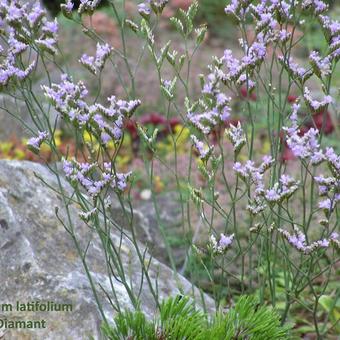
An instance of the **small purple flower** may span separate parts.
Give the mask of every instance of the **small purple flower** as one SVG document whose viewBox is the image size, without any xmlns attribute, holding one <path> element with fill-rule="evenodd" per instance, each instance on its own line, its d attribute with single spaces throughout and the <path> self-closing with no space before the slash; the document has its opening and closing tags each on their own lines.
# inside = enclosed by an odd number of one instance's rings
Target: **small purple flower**
<svg viewBox="0 0 340 340">
<path fill-rule="evenodd" d="M 245 144 L 246 143 L 246 139 L 240 122 L 239 123 L 238 121 L 237 126 L 235 126 L 231 124 L 230 125 L 229 129 L 226 130 L 226 134 L 229 139 L 231 142 L 234 148 L 234 151 L 236 154 L 239 153 L 242 148 Z"/>
<path fill-rule="evenodd" d="M 222 250 L 220 251 L 224 251 L 229 247 L 230 247 L 233 242 L 234 238 L 234 234 L 232 234 L 229 236 L 227 236 L 222 233 L 220 236 L 220 239 L 218 243 L 218 247 Z"/>
<path fill-rule="evenodd" d="M 304 250 L 305 246 L 306 246 L 305 241 L 305 236 L 301 234 L 297 234 L 299 235 L 293 235 L 288 237 L 288 242 L 292 245 L 297 249 L 300 250 Z"/>
<path fill-rule="evenodd" d="M 145 3 L 142 3 L 138 4 L 138 11 L 141 15 L 145 16 L 149 16 L 151 13 L 151 9 L 149 5 Z"/>
<path fill-rule="evenodd" d="M 328 38 L 330 38 L 330 40 L 340 34 L 340 22 L 336 21 L 337 20 L 332 20 L 327 16 L 319 15 L 318 17 L 322 25 L 324 30 L 327 32 Z"/>
<path fill-rule="evenodd" d="M 310 90 L 306 87 L 305 86 L 304 93 L 304 98 L 305 100 L 313 110 L 314 111 L 324 110 L 327 106 L 328 105 L 332 103 L 333 101 L 332 97 L 330 95 L 326 95 L 321 102 L 313 99 L 311 95 Z"/>
<path fill-rule="evenodd" d="M 65 10 L 70 13 L 74 9 L 74 5 L 72 0 L 67 0 L 65 6 Z"/>
<path fill-rule="evenodd" d="M 220 115 L 217 109 L 212 110 L 201 113 L 198 113 L 188 112 L 187 115 L 188 120 L 198 129 L 204 134 L 209 134 L 213 126 L 214 126 L 218 123 Z"/>
<path fill-rule="evenodd" d="M 63 165 L 63 170 L 65 174 L 66 177 L 71 177 L 73 173 L 74 169 L 72 162 L 64 160 Z"/>
<path fill-rule="evenodd" d="M 57 42 L 56 42 L 55 38 L 51 38 L 45 37 L 44 38 L 36 39 L 35 42 L 39 48 L 40 47 L 43 51 L 44 50 L 53 55 L 56 54 L 57 54 L 57 50 L 56 46 Z"/>
<path fill-rule="evenodd" d="M 81 184 L 84 188 L 91 197 L 95 198 L 102 192 L 104 188 L 113 183 L 113 177 L 111 174 L 112 171 L 106 171 L 109 169 L 105 169 L 103 172 L 96 163 L 79 163 L 74 160 L 72 162 L 64 160 L 63 165 L 63 169 L 65 173 L 66 178 L 70 180 L 73 185 Z M 95 179 L 92 178 L 94 170 L 96 173 Z"/>
<path fill-rule="evenodd" d="M 320 208 L 326 211 L 331 211 L 332 209 L 332 202 L 329 198 L 319 202 L 319 208 Z"/>
<path fill-rule="evenodd" d="M 44 17 L 45 13 L 45 12 L 41 7 L 39 3 L 35 3 L 34 5 L 27 15 L 27 19 L 31 28 L 32 28 Z"/>
<path fill-rule="evenodd" d="M 48 138 L 48 133 L 45 131 L 39 131 L 38 135 L 37 137 L 33 137 L 28 140 L 27 145 L 30 150 L 36 153 L 39 152 L 41 144 Z"/>
<path fill-rule="evenodd" d="M 280 194 L 276 192 L 278 191 L 273 188 L 268 190 L 267 189 L 265 196 L 266 199 L 270 202 L 278 202 L 281 198 Z"/>
<path fill-rule="evenodd" d="M 84 12 L 93 12 L 95 9 L 99 4 L 101 0 L 80 0 L 80 5 L 78 9 L 78 13 L 81 14 Z"/>
<path fill-rule="evenodd" d="M 93 56 L 88 56 L 87 54 L 83 54 L 79 61 L 79 62 L 87 68 L 91 73 L 96 74 L 103 68 L 106 60 L 109 56 L 112 50 L 112 48 L 107 44 L 103 44 L 97 43 L 97 48 L 95 57 Z"/>
<path fill-rule="evenodd" d="M 15 32 L 14 30 L 10 30 L 10 33 L 8 39 L 9 48 L 9 52 L 15 55 L 21 54 L 23 52 L 28 48 L 28 45 L 22 42 L 17 40 L 15 37 Z"/>
<path fill-rule="evenodd" d="M 331 72 L 331 61 L 329 57 L 326 57 L 322 58 L 317 51 L 312 51 L 309 57 L 311 64 L 314 68 L 315 72 L 319 77 L 323 77 L 329 75 Z"/>
<path fill-rule="evenodd" d="M 339 234 L 337 232 L 333 232 L 330 237 L 331 240 L 335 240 L 339 238 Z"/>
<path fill-rule="evenodd" d="M 304 83 L 308 78 L 312 76 L 312 72 L 308 71 L 304 68 L 295 63 L 291 57 L 287 60 L 282 56 L 281 55 L 278 59 L 280 63 L 284 66 L 288 73 L 289 73 L 295 78 L 297 78 L 300 82 Z"/>
<path fill-rule="evenodd" d="M 323 240 L 318 241 L 319 246 L 325 248 L 329 247 L 329 240 L 325 239 L 321 239 Z"/>
<path fill-rule="evenodd" d="M 121 173 L 117 173 L 114 180 L 113 184 L 113 188 L 119 191 L 119 192 L 123 192 L 127 187 L 127 182 L 133 173 L 129 172 L 125 174 Z"/>
<path fill-rule="evenodd" d="M 200 159 L 204 160 L 206 161 L 209 157 L 213 151 L 213 147 L 205 146 L 203 142 L 197 139 L 199 138 L 195 137 L 197 136 L 191 135 L 191 139 L 195 147 L 199 154 Z"/>
<path fill-rule="evenodd" d="M 54 21 L 46 21 L 42 27 L 43 34 L 44 33 L 48 35 L 53 35 L 51 36 L 56 37 L 56 35 L 58 32 L 58 23 L 56 18 Z"/>
<path fill-rule="evenodd" d="M 328 5 L 323 2 L 324 1 L 318 0 L 304 0 L 302 3 L 302 8 L 306 10 L 307 9 L 311 8 L 314 12 L 314 14 L 318 15 L 328 9 Z"/>
<path fill-rule="evenodd" d="M 19 22 L 23 19 L 24 15 L 24 11 L 22 7 L 20 7 L 14 2 L 12 2 L 7 8 L 7 13 L 6 18 L 9 23 L 18 22 Z"/>
<path fill-rule="evenodd" d="M 213 235 L 210 236 L 210 240 L 209 244 L 212 250 L 215 254 L 223 254 L 229 249 L 233 242 L 234 238 L 234 234 L 228 235 L 224 235 L 223 232 L 220 236 L 220 239 L 217 243 L 215 236 Z"/>
<path fill-rule="evenodd" d="M 283 29 L 278 32 L 279 34 L 278 39 L 279 37 L 280 42 L 284 43 L 288 41 L 290 39 L 291 35 L 291 33 L 284 29 Z"/>
<path fill-rule="evenodd" d="M 97 70 L 94 64 L 95 58 L 92 56 L 88 56 L 87 54 L 83 54 L 81 58 L 79 60 L 80 63 L 88 69 L 91 73 L 96 74 L 97 72 Z"/>
<path fill-rule="evenodd" d="M 290 148 L 295 156 L 299 158 L 304 159 L 315 156 L 314 162 L 316 163 L 317 160 L 321 160 L 322 157 L 319 152 L 319 145 L 317 137 L 319 132 L 313 128 L 309 129 L 307 133 L 302 136 L 299 135 L 299 130 L 284 128 L 289 133 L 287 137 L 287 143 Z"/>
<path fill-rule="evenodd" d="M 106 60 L 109 56 L 112 51 L 112 47 L 108 44 L 103 44 L 97 43 L 97 47 L 96 54 L 95 64 L 98 69 L 102 69 Z"/>
</svg>

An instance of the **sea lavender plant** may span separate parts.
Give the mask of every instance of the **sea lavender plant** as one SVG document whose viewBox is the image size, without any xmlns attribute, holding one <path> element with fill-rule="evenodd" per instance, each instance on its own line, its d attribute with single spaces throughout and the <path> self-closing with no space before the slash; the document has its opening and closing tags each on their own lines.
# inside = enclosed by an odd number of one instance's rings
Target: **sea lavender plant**
<svg viewBox="0 0 340 340">
<path fill-rule="evenodd" d="M 95 56 L 84 54 L 76 58 L 101 82 L 104 67 L 112 66 L 126 95 L 123 100 L 112 94 L 106 106 L 95 96 L 94 102 L 85 81 L 73 79 L 55 59 L 62 54 L 57 43 L 58 21 L 49 21 L 38 3 L 31 5 L 15 0 L 7 0 L 0 3 L 1 35 L 5 45 L 1 47 L 0 83 L 2 92 L 15 95 L 27 105 L 34 127 L 26 126 L 34 137 L 27 144 L 36 153 L 44 142 L 52 149 L 56 159 L 63 162 L 63 174 L 73 187 L 75 199 L 80 207 L 79 217 L 98 233 L 104 252 L 108 275 L 122 282 L 136 310 L 140 305 L 139 296 L 128 279 L 128 270 L 121 265 L 120 251 L 110 241 L 111 228 L 130 239 L 136 250 L 142 273 L 141 289 L 147 284 L 159 308 L 157 284 L 148 274 L 148 267 L 134 228 L 133 199 L 130 195 L 134 172 L 118 172 L 117 164 L 126 132 L 125 126 L 136 110 L 146 102 L 139 100 L 136 78 L 142 61 L 148 53 L 159 83 L 160 102 L 159 109 L 167 120 L 175 113 L 182 118 L 183 130 L 188 129 L 194 147 L 188 149 L 188 168 L 185 177 L 180 174 L 178 135 L 169 129 L 175 157 L 170 171 L 181 207 L 181 225 L 188 230 L 185 261 L 182 268 L 177 267 L 161 216 L 161 210 L 155 189 L 155 168 L 158 162 L 169 168 L 168 159 L 164 159 L 157 149 L 158 130 L 150 131 L 139 125 L 136 129 L 145 147 L 142 158 L 157 222 L 172 270 L 181 272 L 194 281 L 197 277 L 198 267 L 209 278 L 216 307 L 224 307 L 236 294 L 257 292 L 260 302 L 280 306 L 282 324 L 293 320 L 294 307 L 305 308 L 304 315 L 308 314 L 318 338 L 322 338 L 336 326 L 320 320 L 320 298 L 327 293 L 339 299 L 339 289 L 334 294 L 329 287 L 330 278 L 339 260 L 339 245 L 340 155 L 324 140 L 322 129 L 310 128 L 307 132 L 303 127 L 304 116 L 301 111 L 306 108 L 310 113 L 325 112 L 330 107 L 335 111 L 337 98 L 331 90 L 335 67 L 340 55 L 340 24 L 327 15 L 328 5 L 320 0 L 233 0 L 225 7 L 226 19 L 231 16 L 240 32 L 238 53 L 227 48 L 220 56 L 213 56 L 211 64 L 198 75 L 191 76 L 193 61 L 204 40 L 207 27 L 195 27 L 195 16 L 199 8 L 196 2 L 169 20 L 183 41 L 184 52 L 170 42 L 160 46 L 158 26 L 167 1 L 145 1 L 138 5 L 133 19 L 114 0 L 109 3 L 121 34 L 121 48 L 114 48 L 89 27 L 84 30 L 85 35 L 97 44 Z M 314 20 L 323 32 L 327 46 L 326 51 L 309 51 L 308 63 L 299 62 L 293 51 L 304 37 L 297 38 L 297 33 L 303 31 L 306 20 Z M 61 119 L 84 147 L 86 160 L 73 159 L 57 150 L 55 140 L 55 125 Z M 42 84 L 42 93 L 58 114 L 56 121 L 51 123 L 50 111 L 45 110 L 32 87 L 31 80 L 40 67 L 48 73 L 47 63 L 56 64 L 60 72 L 61 82 Z M 62 5 L 62 12 L 70 20 L 82 26 L 81 15 L 93 13 L 100 1 L 81 0 L 77 15 L 72 13 L 73 3 L 69 1 Z M 103 319 L 107 321 L 98 298 L 98 288 L 94 283 L 71 220 L 64 222 L 82 259 Z M 261 116 L 266 116 L 266 136 L 270 143 L 270 150 L 260 157 L 257 145 L 257 124 Z M 109 197 L 113 192 L 129 225 L 130 235 L 110 215 Z M 127 49 L 127 30 L 131 30 L 143 42 L 135 60 Z M 67 211 L 71 197 L 65 197 L 58 167 L 46 164 L 58 178 L 60 193 Z M 238 113 L 234 100 L 241 88 L 246 89 L 242 108 Z M 282 155 L 287 147 L 296 158 L 292 167 L 284 163 Z M 249 101 L 251 93 L 256 93 L 264 105 Z M 196 76 L 201 82 L 201 90 L 198 94 L 193 89 Z M 290 107 L 288 99 L 293 88 L 297 98 Z M 197 164 L 201 175 L 199 182 L 194 175 Z M 83 140 L 84 133 L 91 135 L 91 142 Z M 115 297 L 114 284 L 107 295 Z M 190 266 L 197 254 L 197 267 Z M 199 240 L 201 235 L 209 234 L 205 241 Z M 125 68 L 117 68 L 117 58 Z M 185 94 L 184 103 L 180 99 L 179 92 Z M 322 94 L 316 94 L 317 83 Z M 255 34 L 249 35 L 249 25 Z M 334 126 L 339 113 L 335 112 Z M 115 146 L 110 154 L 109 145 Z"/>
</svg>

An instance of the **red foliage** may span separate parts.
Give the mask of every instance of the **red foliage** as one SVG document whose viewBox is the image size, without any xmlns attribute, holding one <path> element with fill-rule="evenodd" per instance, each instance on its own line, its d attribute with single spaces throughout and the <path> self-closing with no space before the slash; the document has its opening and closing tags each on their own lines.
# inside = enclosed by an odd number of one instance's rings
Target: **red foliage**
<svg viewBox="0 0 340 340">
<path fill-rule="evenodd" d="M 125 123 L 125 127 L 131 135 L 132 139 L 136 139 L 138 136 L 136 122 L 134 120 L 130 119 L 127 119 Z"/>
<path fill-rule="evenodd" d="M 228 126 L 232 125 L 236 126 L 240 121 L 242 123 L 243 120 L 241 119 L 228 119 L 228 120 L 219 126 L 215 127 L 211 132 L 210 134 L 212 139 L 212 143 L 216 145 L 221 138 L 221 136 L 224 132 L 224 129 L 230 127 Z"/>
<path fill-rule="evenodd" d="M 293 153 L 291 149 L 288 146 L 286 142 L 284 144 L 284 149 L 281 156 L 281 161 L 285 162 L 289 160 L 292 160 L 296 158 Z"/>
<path fill-rule="evenodd" d="M 294 95 L 288 95 L 287 98 L 287 102 L 292 104 L 296 101 L 298 97 Z"/>
<path fill-rule="evenodd" d="M 160 125 L 166 125 L 167 121 L 167 119 L 163 116 L 157 113 L 153 112 L 145 115 L 144 114 L 140 121 L 141 124 L 144 125 L 150 124 L 155 126 Z"/>
<path fill-rule="evenodd" d="M 142 125 L 152 125 L 155 127 L 159 127 L 161 131 L 162 132 L 166 134 L 174 130 L 175 126 L 182 123 L 180 119 L 177 117 L 173 117 L 168 120 L 163 116 L 157 113 L 153 112 L 145 115 L 138 121 Z M 137 129 L 136 120 L 134 120 L 130 119 L 126 121 L 125 126 L 127 130 L 128 130 L 132 137 L 134 139 L 138 137 Z"/>
<path fill-rule="evenodd" d="M 329 112 L 327 111 L 321 111 L 314 113 L 312 116 L 312 121 L 306 123 L 306 126 L 309 128 L 315 127 L 324 134 L 327 135 L 333 132 L 334 130 L 334 126 Z"/>
<path fill-rule="evenodd" d="M 256 93 L 252 91 L 249 92 L 245 86 L 244 86 L 240 88 L 240 93 L 241 97 L 246 98 L 244 99 L 249 99 L 253 101 L 256 101 L 257 99 Z"/>
</svg>

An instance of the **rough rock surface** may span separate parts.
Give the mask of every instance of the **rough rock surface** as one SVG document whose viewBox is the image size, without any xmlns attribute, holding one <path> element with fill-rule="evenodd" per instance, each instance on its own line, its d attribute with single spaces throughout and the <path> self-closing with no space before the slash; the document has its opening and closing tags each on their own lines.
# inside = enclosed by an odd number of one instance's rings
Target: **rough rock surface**
<svg viewBox="0 0 340 340">
<path fill-rule="evenodd" d="M 151 199 L 143 201 L 141 200 L 134 206 L 135 228 L 139 238 L 144 244 L 147 244 L 149 249 L 153 256 L 154 256 L 165 264 L 170 264 L 164 241 L 159 224 L 162 226 L 171 248 L 173 258 L 177 267 L 181 267 L 182 266 L 186 256 L 186 232 L 183 227 L 181 211 L 178 194 L 174 192 L 168 192 L 157 196 L 157 204 L 159 212 L 159 217 L 160 221 L 158 221 L 154 205 Z M 117 217 L 117 205 L 113 210 L 114 213 Z"/>
<path fill-rule="evenodd" d="M 9 303 L 14 304 L 18 301 L 25 303 L 38 300 L 59 303 L 72 303 L 73 312 L 51 312 L 47 313 L 19 312 L 15 311 L 9 312 L 0 310 L 0 319 L 17 320 L 33 320 L 46 319 L 47 329 L 24 330 L 0 329 L 0 339 L 86 339 L 90 336 L 99 339 L 100 318 L 92 292 L 81 262 L 75 249 L 73 241 L 55 215 L 55 207 L 59 207 L 59 215 L 62 220 L 66 220 L 66 214 L 62 207 L 62 199 L 58 194 L 44 184 L 35 174 L 37 174 L 53 187 L 57 185 L 55 177 L 48 169 L 36 163 L 13 161 L 0 161 L 0 283 L 0 304 Z M 109 289 L 109 280 L 99 242 L 86 225 L 78 219 L 76 205 L 71 205 L 70 212 L 77 235 L 83 246 L 91 240 L 87 255 L 87 262 L 95 282 L 101 284 L 104 288 Z M 173 271 L 153 258 L 149 271 L 152 280 L 158 278 L 158 291 L 161 299 L 179 293 L 178 284 L 184 293 L 192 292 L 192 284 L 180 275 L 176 282 Z M 141 271 L 134 247 L 128 239 L 123 238 L 120 252 L 125 271 L 130 278 L 134 289 L 138 289 L 141 278 Z M 141 294 L 141 307 L 150 318 L 155 313 L 155 306 L 150 292 L 145 284 Z M 121 308 L 132 308 L 125 289 L 117 280 L 112 279 Z M 102 302 L 104 311 L 107 317 L 111 319 L 114 313 L 103 293 L 99 293 L 99 298 Z M 111 236 L 114 244 L 118 246 L 120 239 L 119 234 L 116 230 Z M 213 308 L 213 300 L 205 295 L 205 302 L 209 310 Z M 67 184 L 63 183 L 69 195 L 70 189 Z M 199 291 L 194 287 L 195 295 L 199 298 Z M 146 259 L 150 257 L 147 252 Z"/>
</svg>

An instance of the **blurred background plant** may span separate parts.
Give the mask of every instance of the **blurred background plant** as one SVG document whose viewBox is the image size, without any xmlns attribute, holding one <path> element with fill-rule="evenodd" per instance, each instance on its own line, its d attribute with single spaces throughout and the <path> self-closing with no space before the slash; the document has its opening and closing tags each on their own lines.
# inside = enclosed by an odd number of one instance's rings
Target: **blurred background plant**
<svg viewBox="0 0 340 340">
<path fill-rule="evenodd" d="M 238 40 L 242 36 L 235 28 L 235 21 L 225 15 L 225 2 L 217 0 L 200 0 L 200 7 L 193 23 L 198 27 L 207 24 L 208 32 L 197 51 L 194 38 L 179 33 L 180 25 L 169 24 L 169 17 L 184 18 L 178 7 L 188 10 L 188 1 L 172 1 L 157 22 L 149 21 L 155 46 L 148 45 L 141 31 L 142 22 L 137 10 L 137 1 L 114 1 L 116 13 L 107 2 L 102 2 L 102 7 L 91 16 L 85 15 L 79 16 L 74 12 L 69 19 L 57 13 L 56 2 L 50 1 L 50 10 L 60 25 L 59 46 L 63 53 L 56 56 L 54 61 L 47 65 L 51 76 L 46 77 L 45 68 L 38 68 L 31 81 L 36 85 L 59 82 L 59 68 L 64 68 L 76 79 L 83 79 L 89 90 L 89 102 L 104 102 L 113 92 L 118 97 L 135 99 L 135 95 L 143 99 L 143 106 L 124 122 L 124 136 L 119 143 L 109 142 L 105 149 L 96 134 L 90 131 L 79 131 L 69 122 L 61 121 L 53 136 L 55 150 L 43 142 L 39 155 L 28 150 L 27 139 L 15 134 L 5 140 L 0 134 L 0 157 L 31 160 L 50 163 L 59 160 L 61 154 L 84 163 L 95 154 L 98 158 L 114 159 L 115 171 L 124 172 L 133 171 L 133 186 L 128 186 L 119 197 L 126 204 L 124 193 L 128 195 L 128 204 L 146 205 L 148 211 L 154 211 L 157 228 L 161 229 L 170 252 L 184 247 L 184 256 L 173 259 L 170 254 L 163 255 L 164 261 L 183 274 L 204 291 L 214 296 L 219 307 L 231 307 L 234 297 L 249 292 L 258 295 L 263 303 L 270 301 L 281 315 L 294 324 L 293 334 L 299 337 L 308 336 L 320 326 L 320 334 L 335 338 L 338 332 L 339 270 L 336 251 L 334 270 L 315 278 L 311 286 L 309 281 L 295 296 L 286 285 L 291 279 L 295 261 L 300 260 L 304 271 L 330 266 L 332 262 L 330 254 L 315 255 L 315 264 L 308 269 L 302 255 L 294 253 L 290 263 L 280 252 L 289 253 L 286 243 L 275 249 L 279 236 L 272 237 L 269 228 L 263 231 L 261 240 L 249 233 L 249 226 L 255 227 L 253 217 L 246 212 L 248 190 L 243 187 L 232 171 L 235 159 L 233 147 L 223 139 L 224 129 L 242 122 L 248 145 L 254 139 L 253 152 L 244 149 L 237 156 L 240 162 L 248 161 L 250 153 L 253 160 L 259 160 L 265 155 L 275 153 L 273 145 L 283 145 L 282 155 L 277 154 L 277 171 L 271 181 L 282 171 L 287 170 L 298 177 L 304 170 L 283 138 L 283 131 L 274 130 L 282 125 L 282 117 L 288 117 L 297 98 L 301 93 L 301 88 L 293 85 L 289 92 L 270 89 L 281 98 L 282 115 L 278 114 L 265 89 L 269 81 L 265 80 L 263 86 L 251 91 L 240 85 L 224 90 L 230 97 L 231 116 L 219 127 L 211 131 L 204 141 L 225 155 L 222 171 L 215 175 L 192 145 L 191 134 L 203 137 L 186 119 L 185 97 L 198 98 L 201 93 L 199 74 L 207 74 L 212 55 L 222 57 L 225 48 L 234 50 L 236 55 L 243 55 Z M 339 153 L 339 110 L 334 106 L 314 111 L 302 104 L 298 113 L 301 120 L 301 134 L 305 134 L 313 127 L 322 132 L 321 147 L 332 146 Z M 327 45 L 316 19 L 308 18 L 304 25 L 297 25 L 296 34 L 302 38 L 294 48 L 294 58 L 303 66 L 308 65 L 308 57 L 311 50 L 325 51 Z M 114 47 L 114 54 L 98 77 L 93 75 L 79 65 L 79 58 L 84 52 L 94 55 L 96 39 L 104 39 Z M 227 257 L 217 261 L 206 249 L 209 237 L 213 230 L 218 234 L 230 229 L 234 222 L 238 235 L 238 248 L 229 250 Z M 176 194 L 169 199 L 180 206 L 180 234 L 172 233 L 171 223 L 164 223 L 160 216 L 165 208 L 157 202 L 171 192 Z M 165 45 L 171 39 L 171 49 L 188 58 L 180 72 L 167 61 L 161 68 L 155 68 L 154 54 L 159 55 L 158 47 Z M 307 180 L 307 171 L 301 195 L 293 198 L 289 205 L 273 209 L 271 218 L 264 216 L 262 220 L 268 228 L 270 219 L 276 220 L 277 216 L 293 206 L 294 210 L 306 209 L 306 191 L 313 190 L 314 184 Z M 315 202 L 312 198 L 311 210 L 315 216 L 308 221 L 312 239 L 318 235 L 318 219 L 323 212 L 312 207 Z M 328 85 L 332 96 L 338 98 L 340 75 L 338 64 Z M 163 79 L 173 79 L 176 75 L 178 84 L 184 85 L 172 94 L 165 91 Z M 242 35 L 254 40 L 254 30 L 249 19 Z M 338 20 L 340 6 L 333 0 L 329 16 Z M 314 80 L 310 87 L 316 96 L 322 94 L 323 88 Z M 133 31 L 122 18 L 128 18 L 139 24 L 139 30 Z M 249 252 L 248 243 L 257 244 L 258 250 Z M 274 66 L 272 80 L 279 79 L 279 72 Z M 275 58 L 275 52 L 269 47 L 269 57 Z M 319 296 L 319 308 L 315 308 L 315 296 Z M 298 272 L 295 276 L 305 280 L 305 275 Z M 220 212 L 230 208 L 229 212 L 217 217 Z M 323 285 L 329 279 L 326 292 Z M 264 77 L 268 77 L 270 72 L 267 68 Z M 225 182 L 235 189 L 234 194 Z M 139 57 L 135 51 L 143 51 Z M 147 19 L 143 27 L 147 30 Z M 291 308 L 288 314 L 287 303 Z M 228 178 L 224 181 L 224 172 Z M 335 220 L 335 229 L 339 226 Z"/>
<path fill-rule="evenodd" d="M 199 23 L 206 23 L 210 34 L 215 37 L 232 42 L 234 39 L 236 32 L 237 32 L 234 23 L 230 19 L 226 21 L 225 12 L 224 10 L 229 1 L 221 0 L 199 0 L 200 9 L 199 10 L 197 19 Z"/>
</svg>

